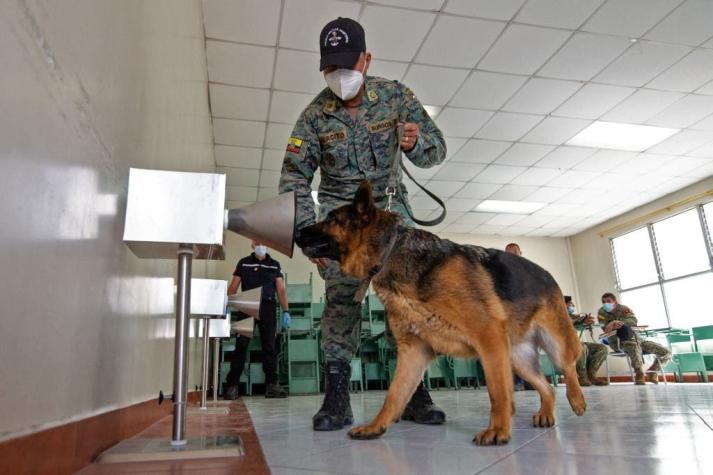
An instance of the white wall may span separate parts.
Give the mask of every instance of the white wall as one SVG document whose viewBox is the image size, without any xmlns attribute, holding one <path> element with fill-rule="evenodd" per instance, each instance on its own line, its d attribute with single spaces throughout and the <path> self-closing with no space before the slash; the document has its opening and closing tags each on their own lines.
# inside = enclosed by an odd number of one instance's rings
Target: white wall
<svg viewBox="0 0 713 475">
<path fill-rule="evenodd" d="M 155 397 L 160 389 L 171 392 L 173 349 L 172 288 L 176 264 L 136 259 L 121 241 L 128 170 L 129 166 L 192 171 L 212 171 L 214 166 L 209 112 L 201 6 L 199 1 L 150 0 L 95 1 L 97 0 L 0 2 L 0 55 L 3 71 L 0 75 L 0 191 L 0 439 Z M 206 264 L 195 263 L 196 274 L 205 274 Z M 188 386 L 199 382 L 193 370 Z M 190 369 L 197 370 L 196 351 Z"/>
</svg>

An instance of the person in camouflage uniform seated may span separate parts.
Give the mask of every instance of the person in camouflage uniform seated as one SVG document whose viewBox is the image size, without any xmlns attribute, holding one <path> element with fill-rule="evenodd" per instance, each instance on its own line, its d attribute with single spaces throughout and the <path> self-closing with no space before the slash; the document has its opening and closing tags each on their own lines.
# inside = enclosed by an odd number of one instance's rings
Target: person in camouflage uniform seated
<svg viewBox="0 0 713 475">
<path fill-rule="evenodd" d="M 599 386 L 608 385 L 608 381 L 597 379 L 596 374 L 601 366 L 606 361 L 608 350 L 605 344 L 593 342 L 581 342 L 582 349 L 582 353 L 576 364 L 578 379 L 581 386 L 590 386 L 593 384 Z M 570 318 L 575 326 L 582 326 L 589 329 L 591 336 L 594 319 L 590 314 L 577 314 L 575 305 L 570 296 L 564 296 L 564 298 Z"/>
<path fill-rule="evenodd" d="M 314 203 L 311 193 L 311 184 L 315 171 L 319 168 L 321 178 L 318 195 L 320 221 L 333 209 L 351 203 L 360 183 L 365 179 L 371 183 L 378 206 L 385 208 L 388 202 L 386 192 L 394 162 L 402 151 L 414 165 L 425 168 L 440 164 L 446 157 L 446 146 L 442 134 L 411 90 L 399 82 L 366 75 L 372 55 L 366 51 L 363 28 L 355 20 L 339 18 L 325 25 L 320 35 L 320 68 L 328 85 L 302 112 L 288 140 L 279 186 L 280 193 L 294 190 L 297 196 L 296 230 L 315 223 Z M 336 430 L 352 423 L 353 418 L 349 400 L 350 362 L 359 347 L 361 328 L 361 304 L 353 301 L 360 281 L 342 273 L 338 262 L 319 259 L 314 261 L 325 281 L 326 303 L 322 319 L 322 347 L 326 355 L 325 396 L 322 406 L 313 419 L 313 429 L 318 430 Z M 430 424 L 445 422 L 445 413 L 434 405 L 424 385 L 420 384 L 404 412 L 402 418 Z M 407 193 L 399 172 L 397 180 L 403 200 L 395 196 L 390 210 L 401 215 L 406 224 L 413 225 L 406 212 L 408 206 Z"/>
<path fill-rule="evenodd" d="M 658 385 L 658 372 L 671 358 L 671 352 L 666 348 L 652 341 L 642 340 L 634 331 L 624 332 L 624 334 L 629 333 L 630 337 L 623 342 L 618 335 L 608 336 L 608 345 L 615 351 L 622 351 L 627 354 L 635 373 L 635 384 L 644 385 L 646 380 Z M 632 310 L 627 306 L 619 304 L 615 296 L 611 293 L 604 293 L 602 297 L 602 306 L 598 312 L 598 319 L 604 326 L 604 332 L 616 331 L 620 332 L 625 327 L 634 327 L 638 325 L 638 321 Z M 643 369 L 642 353 L 655 355 L 656 359 L 646 372 Z"/>
</svg>

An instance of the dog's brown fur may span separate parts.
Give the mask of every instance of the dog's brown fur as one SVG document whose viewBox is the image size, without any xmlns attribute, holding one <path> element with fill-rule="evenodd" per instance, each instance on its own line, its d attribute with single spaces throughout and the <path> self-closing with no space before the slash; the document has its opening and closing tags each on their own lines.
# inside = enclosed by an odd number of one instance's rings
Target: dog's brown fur
<svg viewBox="0 0 713 475">
<path fill-rule="evenodd" d="M 349 434 L 352 438 L 367 439 L 381 436 L 392 423 L 399 418 L 435 353 L 440 353 L 462 357 L 479 357 L 484 368 L 491 405 L 491 415 L 489 427 L 476 435 L 473 441 L 479 445 L 505 444 L 511 437 L 511 417 L 514 412 L 512 393 L 512 369 L 536 388 L 541 398 L 541 408 L 533 417 L 534 426 L 547 427 L 554 423 L 554 391 L 540 372 L 538 346 L 542 347 L 566 376 L 567 396 L 574 413 L 584 414 L 586 404 L 576 376 L 575 363 L 580 353 L 580 345 L 575 331 L 568 319 L 561 291 L 548 273 L 525 259 L 491 249 L 459 245 L 425 232 L 400 226 L 397 215 L 376 209 L 369 184 L 364 182 L 352 204 L 333 210 L 326 220 L 305 230 L 304 239 L 330 237 L 338 247 L 342 271 L 363 279 L 376 265 L 383 265 L 372 286 L 388 312 L 389 323 L 397 343 L 397 368 L 382 409 L 372 422 L 352 429 Z M 385 262 L 380 262 L 394 233 L 399 233 Z"/>
</svg>

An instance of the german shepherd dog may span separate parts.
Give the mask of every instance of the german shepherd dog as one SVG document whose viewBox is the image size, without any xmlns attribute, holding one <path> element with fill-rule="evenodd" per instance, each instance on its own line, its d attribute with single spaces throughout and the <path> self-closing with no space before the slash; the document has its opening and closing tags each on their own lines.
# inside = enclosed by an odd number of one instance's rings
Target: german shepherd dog
<svg viewBox="0 0 713 475">
<path fill-rule="evenodd" d="M 586 405 L 576 374 L 575 364 L 581 352 L 578 337 L 568 317 L 561 290 L 548 272 L 524 258 L 497 250 L 455 243 L 425 231 L 403 226 L 399 215 L 376 208 L 369 182 L 362 182 L 352 203 L 335 209 L 321 222 L 303 229 L 296 242 L 310 258 L 325 257 L 340 261 L 342 272 L 363 279 L 372 278 L 373 289 L 386 307 L 390 327 L 397 343 L 397 367 L 382 409 L 372 422 L 352 429 L 348 435 L 355 439 L 369 439 L 381 436 L 393 422 L 398 420 L 436 352 L 461 357 L 479 357 L 484 369 L 491 406 L 489 427 L 473 437 L 476 445 L 498 445 L 507 443 L 511 436 L 511 418 L 514 413 L 512 369 L 537 390 L 541 398 L 541 408 L 533 417 L 533 426 L 548 427 L 554 424 L 554 391 L 540 372 L 538 346 L 543 348 L 555 364 L 565 372 L 568 401 L 576 415 L 584 414 Z"/>
</svg>

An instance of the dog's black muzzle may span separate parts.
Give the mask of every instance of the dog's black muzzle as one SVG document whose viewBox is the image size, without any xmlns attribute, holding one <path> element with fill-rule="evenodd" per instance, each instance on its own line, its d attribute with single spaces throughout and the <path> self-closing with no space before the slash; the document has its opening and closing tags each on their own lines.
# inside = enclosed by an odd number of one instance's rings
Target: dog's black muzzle
<svg viewBox="0 0 713 475">
<path fill-rule="evenodd" d="M 338 261 L 340 260 L 340 252 L 337 243 L 333 238 L 314 229 L 314 226 L 310 226 L 298 231 L 295 241 L 298 247 L 300 247 L 305 255 L 310 258 L 326 258 Z"/>
</svg>

